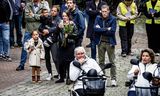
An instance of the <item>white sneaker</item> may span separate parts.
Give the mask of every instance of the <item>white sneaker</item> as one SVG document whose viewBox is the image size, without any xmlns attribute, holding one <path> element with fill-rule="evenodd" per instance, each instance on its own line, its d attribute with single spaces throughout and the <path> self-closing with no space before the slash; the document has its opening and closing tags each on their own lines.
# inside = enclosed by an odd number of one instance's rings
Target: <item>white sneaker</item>
<svg viewBox="0 0 160 96">
<path fill-rule="evenodd" d="M 116 80 L 111 80 L 111 86 L 115 87 L 116 85 L 117 87 L 117 84 Z"/>
<path fill-rule="evenodd" d="M 47 78 L 45 79 L 49 81 L 52 79 L 52 74 L 49 74 Z"/>
</svg>

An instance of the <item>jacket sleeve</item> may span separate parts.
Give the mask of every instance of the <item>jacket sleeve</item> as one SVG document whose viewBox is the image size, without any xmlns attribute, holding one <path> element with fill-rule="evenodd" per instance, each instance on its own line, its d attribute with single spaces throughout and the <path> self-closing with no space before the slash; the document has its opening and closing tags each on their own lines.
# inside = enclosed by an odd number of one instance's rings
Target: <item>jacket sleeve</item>
<svg viewBox="0 0 160 96">
<path fill-rule="evenodd" d="M 29 39 L 28 41 L 24 43 L 24 50 L 27 50 L 25 51 L 29 52 L 29 48 L 31 44 L 31 41 Z"/>
<path fill-rule="evenodd" d="M 137 75 L 134 75 L 134 71 L 137 69 L 138 69 L 140 68 L 136 65 L 133 65 L 130 71 L 129 71 L 127 75 L 128 79 L 132 80 L 134 76 L 135 77 Z"/>
<path fill-rule="evenodd" d="M 144 12 L 143 12 L 145 16 L 149 19 L 152 19 L 152 15 L 148 13 L 146 3 L 144 7 Z"/>
<path fill-rule="evenodd" d="M 100 22 L 101 24 L 102 22 L 101 23 L 99 19 L 100 18 L 96 18 L 94 26 L 94 30 L 95 32 L 100 33 L 107 36 L 114 36 L 116 31 L 116 18 L 112 19 L 111 22 L 109 21 L 110 22 L 108 27 L 103 28 L 100 26 Z"/>
<path fill-rule="evenodd" d="M 25 17 L 26 21 L 34 22 L 35 21 L 39 21 L 40 19 L 40 14 L 38 13 L 34 13 L 32 8 L 31 5 L 32 7 L 31 3 L 27 3 L 25 10 Z M 34 15 L 33 16 L 29 16 L 29 14 L 31 11 Z"/>
<path fill-rule="evenodd" d="M 91 5 L 90 1 L 86 3 L 86 13 L 90 16 L 98 15 L 99 14 L 99 10 L 93 10 L 90 5 Z"/>
<path fill-rule="evenodd" d="M 76 81 L 80 75 L 81 71 L 81 70 L 74 66 L 73 63 L 73 62 L 70 63 L 69 76 L 72 81 Z"/>
<path fill-rule="evenodd" d="M 68 33 L 68 38 L 73 39 L 77 38 L 78 32 L 78 30 L 75 24 L 73 25 L 74 27 L 73 28 L 73 32 L 69 34 Z"/>
<path fill-rule="evenodd" d="M 118 4 L 117 10 L 117 14 L 116 14 L 118 18 L 118 19 L 126 21 L 124 20 L 127 20 L 127 17 L 123 16 L 120 10 L 120 8 Z"/>
<path fill-rule="evenodd" d="M 78 32 L 78 36 L 82 35 L 83 33 L 84 35 L 85 25 L 85 20 L 82 14 L 80 13 L 79 12 L 77 16 L 79 17 L 77 17 L 78 21 L 78 26 L 77 24 Z"/>
<path fill-rule="evenodd" d="M 43 44 L 43 42 L 41 42 L 42 44 L 41 43 L 42 47 L 41 50 L 41 54 L 40 58 L 43 59 L 45 58 L 45 52 Z"/>
</svg>

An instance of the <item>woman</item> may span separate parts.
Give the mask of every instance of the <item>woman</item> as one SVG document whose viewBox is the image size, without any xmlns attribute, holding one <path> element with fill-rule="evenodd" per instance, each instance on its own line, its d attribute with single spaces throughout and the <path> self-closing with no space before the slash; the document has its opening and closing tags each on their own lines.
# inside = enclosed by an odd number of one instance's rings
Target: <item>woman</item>
<svg viewBox="0 0 160 96">
<path fill-rule="evenodd" d="M 78 31 L 76 26 L 72 20 L 71 16 L 70 18 L 70 13 L 67 11 L 66 11 L 62 13 L 62 19 L 63 19 L 59 25 L 60 30 L 61 28 L 60 37 L 61 39 L 59 43 L 59 54 L 58 59 L 59 57 L 59 69 L 60 79 L 55 82 L 55 83 L 59 83 L 64 82 L 64 78 L 66 77 L 66 84 L 69 84 L 70 82 L 69 78 L 69 74 L 68 69 L 69 71 L 69 66 L 70 62 L 74 60 L 74 55 L 75 43 L 75 39 L 76 39 L 78 34 L 77 34 L 78 32 L 76 31 Z"/>
<path fill-rule="evenodd" d="M 128 55 L 133 55 L 132 51 L 131 53 L 132 42 L 131 44 L 133 33 L 134 35 L 134 29 L 135 19 L 138 13 L 137 11 L 137 7 L 133 0 L 122 0 L 124 1 L 120 2 L 117 8 L 117 16 L 119 20 L 118 22 L 119 26 L 119 34 L 121 42 L 121 48 L 122 50 L 121 55 L 122 57 L 126 57 Z"/>
<path fill-rule="evenodd" d="M 74 86 L 74 90 L 80 95 L 78 96 L 86 96 L 84 92 L 83 91 L 83 85 L 82 81 L 78 80 L 77 80 L 79 76 L 83 75 L 82 74 L 82 71 L 83 69 L 87 74 L 90 69 L 94 69 L 98 72 L 100 72 L 100 75 L 103 75 L 103 71 L 101 71 L 101 69 L 99 65 L 94 59 L 90 58 L 86 55 L 86 51 L 85 51 L 84 47 L 77 47 L 74 52 L 75 60 L 71 62 L 70 66 L 70 70 L 68 71 L 70 71 L 69 75 L 71 80 L 74 81 L 76 81 Z M 79 62 L 81 65 L 82 70 L 78 69 L 77 67 L 73 65 L 73 63 L 74 61 Z"/>
<path fill-rule="evenodd" d="M 155 58 L 154 53 L 152 49 L 145 49 L 141 51 L 140 57 L 140 61 L 138 65 L 133 65 L 131 69 L 128 73 L 128 77 L 131 81 L 132 78 L 132 81 L 134 77 L 137 77 L 137 79 L 135 83 L 135 86 L 140 87 L 150 87 L 151 82 L 144 78 L 143 74 L 145 73 L 143 72 L 150 72 L 153 76 L 153 74 L 157 67 L 157 64 L 153 63 L 155 62 Z M 132 95 L 135 94 L 135 91 L 129 91 L 128 96 L 134 96 L 136 95 Z M 146 96 L 150 96 L 149 93 L 144 92 L 149 95 L 143 95 Z"/>
</svg>

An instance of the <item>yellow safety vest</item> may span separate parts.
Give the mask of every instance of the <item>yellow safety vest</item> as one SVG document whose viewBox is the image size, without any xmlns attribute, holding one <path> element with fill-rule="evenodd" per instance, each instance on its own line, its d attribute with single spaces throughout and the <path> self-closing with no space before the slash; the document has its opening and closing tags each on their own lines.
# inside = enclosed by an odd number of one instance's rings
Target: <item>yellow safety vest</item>
<svg viewBox="0 0 160 96">
<path fill-rule="evenodd" d="M 122 1 L 119 5 L 120 9 L 121 12 L 124 17 L 128 12 L 127 7 Z M 136 5 L 133 1 L 131 5 L 130 4 L 131 10 L 131 15 L 134 15 L 136 12 Z M 125 21 L 119 20 L 118 24 L 119 22 L 119 26 L 126 26 L 127 21 Z M 135 22 L 135 20 L 131 20 L 130 23 L 134 24 Z"/>
<path fill-rule="evenodd" d="M 160 1 L 158 0 L 157 1 L 157 2 L 154 8 L 154 11 L 155 9 L 158 13 L 160 10 Z M 146 3 L 148 13 L 150 8 L 153 9 L 153 7 L 151 3 L 151 1 L 149 1 L 147 2 Z M 154 20 L 155 24 L 160 24 L 160 17 L 154 17 Z M 152 24 L 152 19 L 146 19 L 146 24 Z"/>
</svg>

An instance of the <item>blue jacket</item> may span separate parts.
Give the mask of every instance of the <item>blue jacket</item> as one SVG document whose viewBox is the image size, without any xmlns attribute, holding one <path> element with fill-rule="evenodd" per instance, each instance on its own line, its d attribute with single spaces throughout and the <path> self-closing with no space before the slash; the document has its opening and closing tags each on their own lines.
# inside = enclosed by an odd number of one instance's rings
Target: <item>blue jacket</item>
<svg viewBox="0 0 160 96">
<path fill-rule="evenodd" d="M 75 10 L 71 12 L 71 14 L 73 21 L 76 25 L 78 30 L 78 38 L 83 38 L 85 27 L 85 19 L 83 15 L 82 11 L 80 11 L 77 7 Z"/>
<path fill-rule="evenodd" d="M 116 39 L 115 35 L 116 29 L 116 19 L 113 15 L 109 14 L 109 18 L 108 19 L 104 19 L 99 15 L 96 17 L 94 25 L 95 37 L 95 43 L 98 44 L 100 43 L 100 39 L 102 35 L 104 35 L 108 37 L 109 39 L 109 43 L 112 45 L 116 45 Z M 97 26 L 101 27 L 99 28 L 95 26 Z M 107 28 L 112 28 L 110 30 Z M 103 25 L 104 23 L 104 27 Z"/>
</svg>

